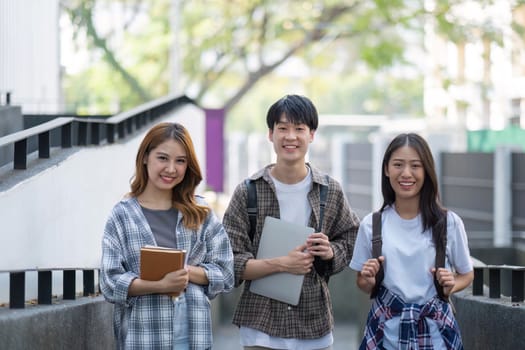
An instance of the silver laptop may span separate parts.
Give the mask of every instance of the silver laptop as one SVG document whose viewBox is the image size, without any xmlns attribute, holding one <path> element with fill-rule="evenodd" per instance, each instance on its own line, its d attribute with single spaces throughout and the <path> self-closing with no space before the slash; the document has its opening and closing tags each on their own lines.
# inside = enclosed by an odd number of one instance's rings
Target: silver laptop
<svg viewBox="0 0 525 350">
<path fill-rule="evenodd" d="M 294 248 L 305 243 L 308 236 L 315 231 L 313 228 L 290 223 L 273 217 L 267 216 L 265 220 L 260 242 L 256 258 L 259 259 L 272 258 L 280 256 L 285 256 Z M 277 273 L 252 281 L 250 287 L 250 292 L 271 298 L 292 305 L 297 305 L 300 298 L 304 275 L 298 275 L 282 272 L 284 273 Z"/>
</svg>

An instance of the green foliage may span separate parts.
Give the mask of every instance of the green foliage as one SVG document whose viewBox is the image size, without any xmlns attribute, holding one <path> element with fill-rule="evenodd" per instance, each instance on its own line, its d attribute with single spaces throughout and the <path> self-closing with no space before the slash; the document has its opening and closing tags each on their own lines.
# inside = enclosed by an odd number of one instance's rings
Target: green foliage
<svg viewBox="0 0 525 350">
<path fill-rule="evenodd" d="M 318 95 L 314 94 L 319 100 L 319 108 L 322 113 L 329 114 L 374 114 L 395 116 L 398 115 L 416 117 L 423 115 L 422 96 L 422 80 L 418 78 L 412 79 L 407 78 L 403 79 L 389 75 L 383 75 L 379 80 L 374 73 L 348 77 L 340 82 L 336 91 L 332 89 L 324 91 Z"/>
<path fill-rule="evenodd" d="M 424 24 L 435 23 L 440 34 L 459 44 L 485 37 L 500 43 L 502 35 L 490 21 L 482 22 L 459 20 L 464 0 L 435 0 L 435 6 L 429 13 L 420 0 L 375 0 L 365 1 L 317 0 L 307 1 L 285 0 L 280 1 L 260 0 L 180 0 L 63 0 L 63 7 L 75 29 L 77 44 L 89 48 L 91 57 L 97 57 L 86 70 L 65 80 L 66 100 L 80 111 L 113 112 L 130 108 L 153 98 L 165 95 L 170 89 L 171 70 L 170 51 L 175 39 L 179 45 L 174 50 L 180 58 L 181 75 L 177 82 L 182 91 L 205 107 L 224 108 L 228 111 L 227 129 L 265 130 L 264 116 L 269 105 L 286 93 L 303 93 L 313 98 L 325 113 L 361 113 L 422 115 L 422 75 L 412 68 L 409 78 L 398 73 L 423 62 L 410 62 L 406 52 L 414 46 L 421 49 Z M 479 0 L 478 4 L 483 8 L 497 0 Z M 101 20 L 107 12 L 115 19 L 108 23 Z M 181 25 L 174 29 L 171 24 L 176 17 Z M 85 35 L 89 39 L 84 44 L 81 40 Z"/>
<path fill-rule="evenodd" d="M 100 61 L 92 66 L 90 68 L 75 75 L 66 76 L 64 82 L 64 87 L 66 104 L 70 110 L 81 115 L 100 114 L 113 114 L 123 110 L 129 109 L 141 103 L 137 96 L 125 82 L 118 75 L 114 74 L 111 68 L 104 62 Z"/>
<path fill-rule="evenodd" d="M 489 12 L 489 8 L 499 1 L 497 0 L 479 0 L 475 2 L 470 2 L 462 0 L 436 0 L 436 7 L 432 14 L 436 22 L 438 32 L 446 38 L 455 43 L 462 43 L 475 41 L 481 38 L 488 38 L 493 42 L 501 46 L 503 45 L 503 33 L 498 28 L 496 23 L 499 19 L 483 16 L 478 19 L 469 19 L 459 16 L 462 12 L 474 10 L 471 6 L 476 6 L 473 8 L 481 13 Z"/>
<path fill-rule="evenodd" d="M 376 43 L 371 43 L 368 45 L 362 47 L 360 53 L 363 60 L 371 67 L 376 70 L 388 65 L 392 65 L 396 60 L 400 60 L 403 56 L 403 48 L 399 44 L 394 41 L 387 40 L 383 40 Z"/>
<path fill-rule="evenodd" d="M 73 37 L 79 47 L 88 50 L 92 60 L 89 66 L 82 72 L 64 77 L 64 86 L 66 105 L 73 107 L 73 111 L 81 114 L 92 113 L 113 113 L 131 108 L 152 98 L 162 96 L 168 93 L 169 63 L 169 49 L 171 42 L 171 35 L 168 16 L 169 1 L 155 1 L 151 0 L 137 1 L 121 1 L 99 0 L 75 1 L 69 0 L 62 3 L 63 9 L 70 19 L 74 29 Z M 97 21 L 99 15 L 113 9 L 118 6 L 120 15 L 117 21 L 111 22 L 101 20 Z M 81 40 L 87 36 L 87 43 Z"/>
<path fill-rule="evenodd" d="M 373 70 L 367 73 L 338 76 L 328 70 L 320 70 L 312 73 L 310 78 L 301 81 L 279 78 L 265 79 L 247 94 L 229 114 L 226 127 L 226 131 L 266 132 L 265 116 L 270 105 L 285 94 L 295 93 L 308 95 L 316 105 L 320 114 L 372 114 L 419 117 L 423 117 L 423 83 L 421 77 L 401 78 L 391 75 L 383 74 L 380 78 Z"/>
<path fill-rule="evenodd" d="M 180 82 L 186 94 L 206 106 L 232 108 L 252 89 L 266 77 L 277 78 L 273 71 L 291 57 L 305 57 L 305 62 L 333 68 L 333 54 L 325 47 L 337 43 L 353 50 L 336 60 L 365 61 L 373 70 L 394 64 L 402 59 L 403 45 L 397 34 L 389 34 L 387 39 L 379 39 L 387 33 L 398 33 L 393 28 L 405 25 L 414 10 L 399 0 L 379 0 L 368 2 L 343 2 L 334 0 L 300 1 L 274 1 L 260 0 L 238 1 L 182 1 L 176 11 L 182 26 L 173 34 L 169 16 L 173 2 L 166 0 L 123 0 L 119 1 L 101 0 L 77 1 L 64 1 L 64 8 L 76 30 L 75 35 L 78 39 L 82 33 L 89 38 L 88 47 L 91 51 L 100 53 L 111 69 L 96 69 L 100 66 L 96 62 L 83 74 L 68 79 L 87 79 L 83 84 L 67 83 L 69 88 L 82 89 L 86 86 L 92 86 L 97 79 L 89 77 L 90 73 L 105 74 L 105 81 L 120 82 L 128 88 L 116 87 L 110 96 L 117 95 L 123 109 L 129 101 L 136 103 L 168 93 L 170 82 L 169 48 L 176 33 L 180 46 L 177 52 L 181 58 L 182 77 Z M 114 97 L 99 96 L 71 101 L 83 109 L 111 109 L 102 106 L 103 101 L 114 100 Z M 114 11 L 115 6 L 119 8 L 123 20 L 109 23 L 109 29 L 102 30 L 97 18 L 104 11 Z M 81 92 L 100 96 L 107 88 Z M 346 64 L 345 72 L 351 72 L 354 64 Z M 74 99 L 79 93 L 67 93 L 68 98 Z M 117 25 L 124 22 L 126 30 Z M 97 101 L 96 105 L 85 105 Z"/>
</svg>

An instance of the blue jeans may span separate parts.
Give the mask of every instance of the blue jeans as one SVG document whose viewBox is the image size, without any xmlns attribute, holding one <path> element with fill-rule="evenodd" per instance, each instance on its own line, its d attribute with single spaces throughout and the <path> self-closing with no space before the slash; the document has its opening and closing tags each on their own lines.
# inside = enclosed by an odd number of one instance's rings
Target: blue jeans
<svg viewBox="0 0 525 350">
<path fill-rule="evenodd" d="M 173 350 L 189 350 L 188 318 L 187 311 L 187 306 L 186 299 L 183 293 L 181 296 L 173 300 L 175 307 L 175 311 L 173 326 Z"/>
</svg>

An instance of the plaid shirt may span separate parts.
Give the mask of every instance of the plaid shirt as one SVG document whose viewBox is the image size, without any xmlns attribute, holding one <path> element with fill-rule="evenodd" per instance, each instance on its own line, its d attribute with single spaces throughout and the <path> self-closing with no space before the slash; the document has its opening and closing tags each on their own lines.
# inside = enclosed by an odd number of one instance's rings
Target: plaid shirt
<svg viewBox="0 0 525 350">
<path fill-rule="evenodd" d="M 247 188 L 244 182 L 238 185 L 234 192 L 223 219 L 223 223 L 230 238 L 235 258 L 235 283 L 238 287 L 244 282 L 244 289 L 234 314 L 233 323 L 239 326 L 244 326 L 256 329 L 273 336 L 285 338 L 308 339 L 317 339 L 329 333 L 333 327 L 332 305 L 328 288 L 324 276 L 330 276 L 343 270 L 350 260 L 359 223 L 357 215 L 351 211 L 340 185 L 332 178 L 328 179 L 317 170 L 310 167 L 312 171 L 312 187 L 307 195 L 312 211 L 308 226 L 318 228 L 320 209 L 319 186 L 323 184 L 328 186 L 327 200 L 324 214 L 322 232 L 329 237 L 334 254 L 332 261 L 323 262 L 321 274 L 313 270 L 305 276 L 300 300 L 297 306 L 290 305 L 249 292 L 250 281 L 243 281 L 241 277 L 248 259 L 252 259 L 256 256 L 265 216 L 280 217 L 280 211 L 275 188 L 269 174 L 272 164 L 250 177 L 255 180 L 257 191 L 257 227 L 252 241 L 248 235 L 250 225 L 247 210 Z"/>
<path fill-rule="evenodd" d="M 462 350 L 463 348 L 459 327 L 448 303 L 444 302 L 436 296 L 432 299 L 423 305 L 413 304 L 405 304 L 402 299 L 384 287 L 380 287 L 380 291 L 375 299 L 369 314 L 364 338 L 360 346 L 360 350 L 384 349 L 383 343 L 384 329 L 384 323 L 388 320 L 394 317 L 400 317 L 398 349 L 403 350 L 429 350 L 434 349 L 430 332 L 425 319 L 427 318 L 436 322 L 446 347 L 449 350 Z"/>
<path fill-rule="evenodd" d="M 118 349 L 172 349 L 174 309 L 175 305 L 170 297 L 165 295 L 149 295 L 128 297 L 128 289 L 133 279 L 139 277 L 140 261 L 140 248 L 145 245 L 156 245 L 153 234 L 136 198 L 129 198 L 121 201 L 115 205 L 107 221 L 102 242 L 102 262 L 100 288 L 106 300 L 114 304 L 114 328 Z M 210 213 L 198 231 L 187 229 L 182 223 L 180 214 L 177 223 L 177 246 L 188 251 L 188 264 L 203 267 L 206 271 L 209 283 L 206 287 L 190 283 L 185 293 L 188 310 L 189 343 L 191 349 L 209 349 L 212 345 L 210 300 L 221 293 L 230 291 L 233 287 L 233 257 L 228 238 L 221 223 L 214 214 Z M 197 196 L 197 201 L 203 204 L 203 200 Z"/>
</svg>

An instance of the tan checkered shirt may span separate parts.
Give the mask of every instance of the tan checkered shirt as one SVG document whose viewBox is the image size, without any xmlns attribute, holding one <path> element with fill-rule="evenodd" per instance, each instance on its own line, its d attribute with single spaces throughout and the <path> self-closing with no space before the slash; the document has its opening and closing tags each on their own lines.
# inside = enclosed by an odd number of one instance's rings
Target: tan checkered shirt
<svg viewBox="0 0 525 350">
<path fill-rule="evenodd" d="M 257 190 L 257 225 L 252 244 L 248 233 L 250 225 L 247 210 L 247 188 L 244 182 L 237 186 L 223 218 L 223 224 L 230 238 L 234 255 L 235 282 L 237 287 L 245 282 L 242 293 L 234 314 L 233 323 L 239 326 L 245 326 L 259 330 L 272 336 L 302 339 L 317 339 L 329 333 L 333 328 L 332 308 L 329 290 L 323 277 L 335 274 L 347 267 L 352 255 L 355 240 L 359 224 L 359 218 L 351 209 L 338 182 L 308 165 L 312 172 L 312 187 L 307 197 L 312 209 L 309 226 L 318 228 L 320 205 L 319 188 L 320 184 L 328 185 L 327 201 L 324 213 L 322 232 L 329 237 L 334 253 L 334 259 L 328 262 L 323 262 L 321 269 L 313 270 L 305 276 L 301 297 L 298 306 L 290 305 L 249 292 L 250 281 L 244 281 L 240 279 L 248 259 L 253 259 L 256 255 L 265 216 L 280 217 L 279 208 L 274 185 L 268 173 L 273 165 L 269 165 L 250 178 L 255 181 Z"/>
</svg>

